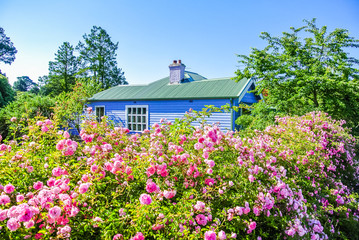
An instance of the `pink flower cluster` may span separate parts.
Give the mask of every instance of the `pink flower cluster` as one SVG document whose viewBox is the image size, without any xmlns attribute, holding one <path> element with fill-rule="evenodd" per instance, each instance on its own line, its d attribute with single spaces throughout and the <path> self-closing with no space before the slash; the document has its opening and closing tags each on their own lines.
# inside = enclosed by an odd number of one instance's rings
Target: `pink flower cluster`
<svg viewBox="0 0 359 240">
<path fill-rule="evenodd" d="M 75 141 L 70 140 L 72 139 L 64 139 L 62 140 L 61 140 L 57 143 L 56 148 L 57 150 L 61 150 L 63 155 L 66 156 L 70 156 L 74 154 L 78 146 L 78 143 Z"/>
<path fill-rule="evenodd" d="M 235 239 L 238 235 L 242 238 L 261 239 L 260 232 L 274 234 L 285 238 L 308 239 L 336 239 L 341 221 L 358 221 L 358 203 L 351 186 L 345 185 L 341 179 L 353 179 L 350 173 L 357 171 L 354 149 L 355 141 L 336 123 L 316 113 L 299 118 L 277 118 L 278 125 L 269 127 L 262 132 L 256 131 L 247 135 L 221 131 L 216 125 L 208 126 L 181 128 L 164 121 L 160 124 L 154 124 L 152 130 L 139 134 L 127 135 L 128 129 L 110 126 L 104 122 L 86 121 L 80 134 L 83 141 L 78 143 L 71 140 L 67 132 L 60 131 L 54 139 L 65 138 L 54 145 L 45 147 L 53 148 L 53 152 L 46 153 L 45 163 L 37 164 L 38 159 L 44 159 L 43 146 L 35 139 L 33 144 L 19 144 L 12 142 L 2 148 L 0 162 L 9 161 L 0 166 L 15 174 L 29 175 L 34 178 L 29 182 L 28 176 L 24 180 L 28 186 L 24 188 L 16 179 L 5 186 L 0 185 L 0 227 L 6 227 L 11 231 L 26 232 L 25 238 L 44 238 L 51 236 L 70 239 L 72 228 L 86 233 L 98 227 L 99 238 L 128 239 L 136 240 L 154 236 L 165 239 L 169 235 L 175 239 Z M 31 175 L 25 169 L 34 166 Z M 110 235 L 108 228 L 103 226 L 113 226 Z M 68 158 L 59 157 L 59 151 Z M 33 136 L 28 137 L 22 137 L 25 142 Z M 44 122 L 38 126 L 49 126 Z M 147 229 L 143 234 L 139 229 Z M 116 214 L 108 213 L 115 209 Z"/>
<path fill-rule="evenodd" d="M 37 126 L 41 127 L 41 131 L 44 132 L 48 132 L 50 127 L 50 129 L 53 128 L 54 128 L 53 123 L 51 120 L 47 119 L 44 121 L 37 121 L 36 124 Z"/>
</svg>

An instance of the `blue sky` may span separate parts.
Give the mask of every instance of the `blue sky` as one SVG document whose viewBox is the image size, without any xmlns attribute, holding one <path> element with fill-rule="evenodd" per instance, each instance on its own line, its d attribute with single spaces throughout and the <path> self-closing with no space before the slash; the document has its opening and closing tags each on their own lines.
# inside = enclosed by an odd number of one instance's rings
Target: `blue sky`
<svg viewBox="0 0 359 240">
<path fill-rule="evenodd" d="M 12 83 L 20 76 L 27 76 L 36 81 L 38 77 L 48 74 L 48 62 L 54 60 L 54 55 L 62 43 L 67 41 L 76 46 L 84 34 L 89 32 L 93 25 L 100 26 L 106 30 L 113 42 L 119 42 L 118 57 L 118 65 L 125 72 L 125 76 L 130 84 L 141 84 L 148 83 L 169 75 L 168 65 L 175 59 L 181 59 L 187 70 L 196 72 L 208 78 L 227 77 L 233 76 L 238 66 L 236 54 L 248 54 L 251 47 L 263 48 L 266 43 L 259 38 L 260 33 L 265 31 L 278 36 L 284 31 L 288 31 L 290 26 L 299 27 L 303 25 L 303 19 L 317 18 L 317 26 L 327 25 L 329 29 L 340 28 L 348 29 L 352 36 L 359 40 L 359 0 L 263 0 L 249 1 L 239 0 L 235 1 L 189 0 L 176 1 L 164 0 L 138 1 L 106 0 L 101 1 L 83 0 L 64 0 L 60 1 L 36 0 L 0 0 L 0 25 L 11 39 L 18 51 L 15 61 L 10 65 L 0 64 L 0 69 L 6 73 Z M 350 53 L 359 59 L 359 49 Z"/>
</svg>

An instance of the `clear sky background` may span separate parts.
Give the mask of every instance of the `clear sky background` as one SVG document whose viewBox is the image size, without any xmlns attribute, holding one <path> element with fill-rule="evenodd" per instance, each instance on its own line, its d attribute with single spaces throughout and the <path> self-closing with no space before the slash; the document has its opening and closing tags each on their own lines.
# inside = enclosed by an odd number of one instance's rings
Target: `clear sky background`
<svg viewBox="0 0 359 240">
<path fill-rule="evenodd" d="M 220 0 L 181 0 L 177 1 L 169 0 L 63 0 L 59 1 L 39 0 L 0 0 L 0 25 L 18 50 L 15 61 L 11 65 L 0 63 L 0 68 L 9 78 L 11 84 L 20 76 L 28 76 L 37 82 L 38 76 L 48 75 L 48 62 L 54 60 L 54 55 L 62 43 L 67 41 L 76 46 L 85 33 L 89 33 L 93 25 L 103 27 L 111 37 L 113 42 L 120 42 L 117 54 L 118 65 L 124 71 L 127 81 L 131 84 L 142 84 L 154 81 L 169 75 L 168 65 L 175 59 L 181 59 L 187 70 L 196 72 L 208 78 L 232 77 L 238 66 L 236 54 L 248 54 L 251 47 L 264 48 L 265 42 L 258 37 L 263 30 L 279 37 L 282 31 L 289 31 L 289 27 L 299 27 L 304 25 L 303 19 L 317 18 L 317 26 L 327 25 L 329 29 L 342 28 L 348 29 L 352 36 L 359 40 L 359 0 Z M 359 59 L 359 49 L 350 53 Z"/>
</svg>

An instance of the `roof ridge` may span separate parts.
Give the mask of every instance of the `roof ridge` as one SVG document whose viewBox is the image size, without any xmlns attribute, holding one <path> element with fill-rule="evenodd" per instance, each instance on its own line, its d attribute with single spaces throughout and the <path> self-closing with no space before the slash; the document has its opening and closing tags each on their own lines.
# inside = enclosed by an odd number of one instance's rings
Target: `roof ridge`
<svg viewBox="0 0 359 240">
<path fill-rule="evenodd" d="M 202 82 L 215 81 L 229 80 L 233 79 L 230 77 L 226 77 L 224 78 L 220 78 L 206 79 L 199 80 L 191 82 L 192 83 L 198 83 Z"/>
</svg>

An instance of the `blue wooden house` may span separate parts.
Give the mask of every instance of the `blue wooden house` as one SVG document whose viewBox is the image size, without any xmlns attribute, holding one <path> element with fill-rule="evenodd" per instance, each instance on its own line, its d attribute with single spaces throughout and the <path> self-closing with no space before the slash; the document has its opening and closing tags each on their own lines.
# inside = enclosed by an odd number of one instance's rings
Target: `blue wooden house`
<svg viewBox="0 0 359 240">
<path fill-rule="evenodd" d="M 229 78 L 208 79 L 194 72 L 185 71 L 185 65 L 180 61 L 175 61 L 169 66 L 170 72 L 170 76 L 146 85 L 120 85 L 95 94 L 90 100 L 90 105 L 94 110 L 98 119 L 105 115 L 119 125 L 126 127 L 133 132 L 140 132 L 149 128 L 152 124 L 160 122 L 160 118 L 165 118 L 170 121 L 180 118 L 190 109 L 199 111 L 203 109 L 205 105 L 212 105 L 219 107 L 228 104 L 232 106 L 237 106 L 242 103 L 250 105 L 258 101 L 260 97 L 248 92 L 254 89 L 254 83 L 252 79 L 243 79 L 237 82 Z M 222 130 L 235 130 L 235 120 L 242 112 L 238 112 L 233 111 L 216 113 L 207 119 L 207 123 L 219 123 Z"/>
</svg>

